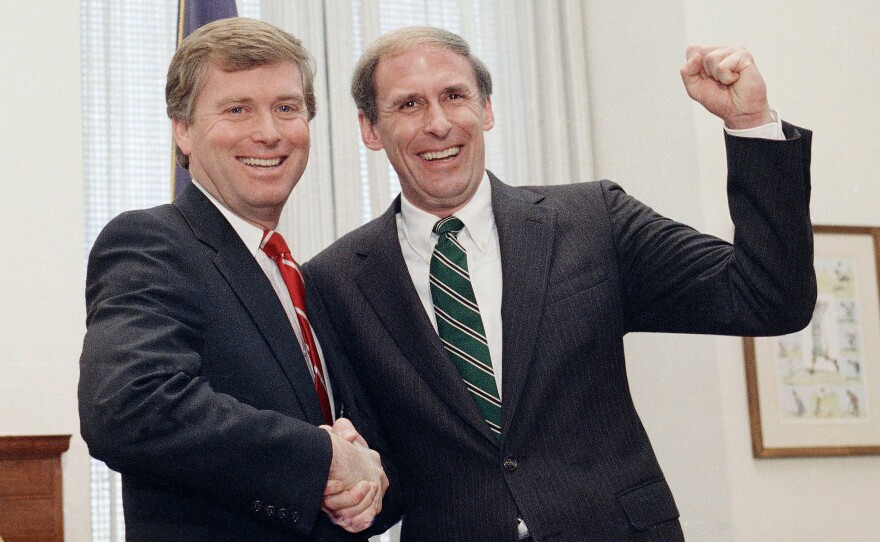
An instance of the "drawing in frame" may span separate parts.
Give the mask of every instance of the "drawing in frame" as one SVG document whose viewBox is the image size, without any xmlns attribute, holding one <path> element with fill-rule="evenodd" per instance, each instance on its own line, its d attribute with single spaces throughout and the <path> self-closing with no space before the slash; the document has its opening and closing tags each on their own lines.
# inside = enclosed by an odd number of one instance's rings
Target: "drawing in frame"
<svg viewBox="0 0 880 542">
<path fill-rule="evenodd" d="M 753 455 L 759 457 L 842 456 L 880 454 L 880 292 L 880 228 L 848 226 L 814 226 L 815 253 L 814 258 L 818 288 L 818 297 L 812 320 L 803 331 L 780 337 L 744 338 L 744 347 Z"/>
</svg>

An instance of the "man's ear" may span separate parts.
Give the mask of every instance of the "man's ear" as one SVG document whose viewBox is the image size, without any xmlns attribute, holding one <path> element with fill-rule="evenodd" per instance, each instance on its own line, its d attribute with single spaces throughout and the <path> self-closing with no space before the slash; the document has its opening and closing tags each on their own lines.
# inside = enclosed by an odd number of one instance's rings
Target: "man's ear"
<svg viewBox="0 0 880 542">
<path fill-rule="evenodd" d="M 375 151 L 381 150 L 383 146 L 381 139 L 378 134 L 373 123 L 369 120 L 363 111 L 359 109 L 358 114 L 358 118 L 362 139 L 366 147 Z"/>
<path fill-rule="evenodd" d="M 494 115 L 491 101 L 491 97 L 487 97 L 485 106 L 484 104 L 483 126 L 483 130 L 486 131 L 490 130 L 494 125 Z"/>
<path fill-rule="evenodd" d="M 172 131 L 174 139 L 177 145 L 185 155 L 189 156 L 192 149 L 192 144 L 189 129 L 189 123 L 175 117 L 176 118 L 172 118 Z"/>
</svg>

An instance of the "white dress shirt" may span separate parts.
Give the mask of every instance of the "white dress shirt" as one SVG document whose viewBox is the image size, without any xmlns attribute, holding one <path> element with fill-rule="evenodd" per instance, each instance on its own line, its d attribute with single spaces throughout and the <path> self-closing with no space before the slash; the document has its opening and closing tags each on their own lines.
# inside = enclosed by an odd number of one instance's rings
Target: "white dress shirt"
<svg viewBox="0 0 880 542">
<path fill-rule="evenodd" d="M 502 325 L 501 321 L 502 273 L 500 249 L 491 202 L 491 189 L 488 176 L 485 172 L 477 191 L 468 203 L 453 215 L 464 223 L 464 229 L 457 235 L 457 239 L 467 252 L 467 260 L 471 281 L 485 331 L 495 377 L 500 397 L 502 393 Z M 404 259 L 416 290 L 435 331 L 437 327 L 429 281 L 431 257 L 439 236 L 431 231 L 439 218 L 414 206 L 402 194 L 401 199 L 401 211 L 396 218 L 399 239 Z"/>
<path fill-rule="evenodd" d="M 192 183 L 201 190 L 212 204 L 221 212 L 244 243 L 248 250 L 255 258 L 270 282 L 278 298 L 282 305 L 299 343 L 307 366 L 313 379 L 315 378 L 314 372 L 291 297 L 278 267 L 260 248 L 264 233 L 262 229 L 248 222 L 228 209 L 217 200 L 193 178 Z M 315 342 L 324 375 L 329 375 L 317 334 L 313 330 L 312 334 Z M 336 417 L 332 388 L 329 377 L 324 379 L 333 418 Z"/>
</svg>

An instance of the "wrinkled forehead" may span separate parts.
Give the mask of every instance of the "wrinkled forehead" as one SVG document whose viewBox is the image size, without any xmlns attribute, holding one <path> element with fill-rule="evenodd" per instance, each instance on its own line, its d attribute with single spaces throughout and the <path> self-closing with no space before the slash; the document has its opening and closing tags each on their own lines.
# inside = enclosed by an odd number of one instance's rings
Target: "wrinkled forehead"
<svg viewBox="0 0 880 542">
<path fill-rule="evenodd" d="M 260 99 L 304 101 L 303 78 L 298 64 L 288 61 L 256 64 L 250 67 L 235 69 L 221 63 L 211 63 L 203 75 L 200 86 L 195 96 L 194 107 L 215 102 L 253 101 Z"/>
<path fill-rule="evenodd" d="M 384 54 L 377 63 L 373 81 L 376 94 L 381 95 L 393 90 L 407 87 L 440 86 L 477 88 L 476 76 L 472 65 L 466 57 L 447 48 L 425 45 L 400 50 L 394 54 Z"/>
</svg>

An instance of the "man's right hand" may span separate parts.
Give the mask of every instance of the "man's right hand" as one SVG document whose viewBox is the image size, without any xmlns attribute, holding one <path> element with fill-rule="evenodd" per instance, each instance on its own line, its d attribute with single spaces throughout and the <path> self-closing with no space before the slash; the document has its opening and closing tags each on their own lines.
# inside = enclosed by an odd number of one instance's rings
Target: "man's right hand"
<svg viewBox="0 0 880 542">
<path fill-rule="evenodd" d="M 368 445 L 348 419 L 341 418 L 331 426 L 320 426 L 330 434 L 332 446 L 332 458 L 322 508 L 335 523 L 351 533 L 359 532 L 369 527 L 382 508 L 382 499 L 389 484 L 377 452 L 369 449 Z"/>
</svg>

